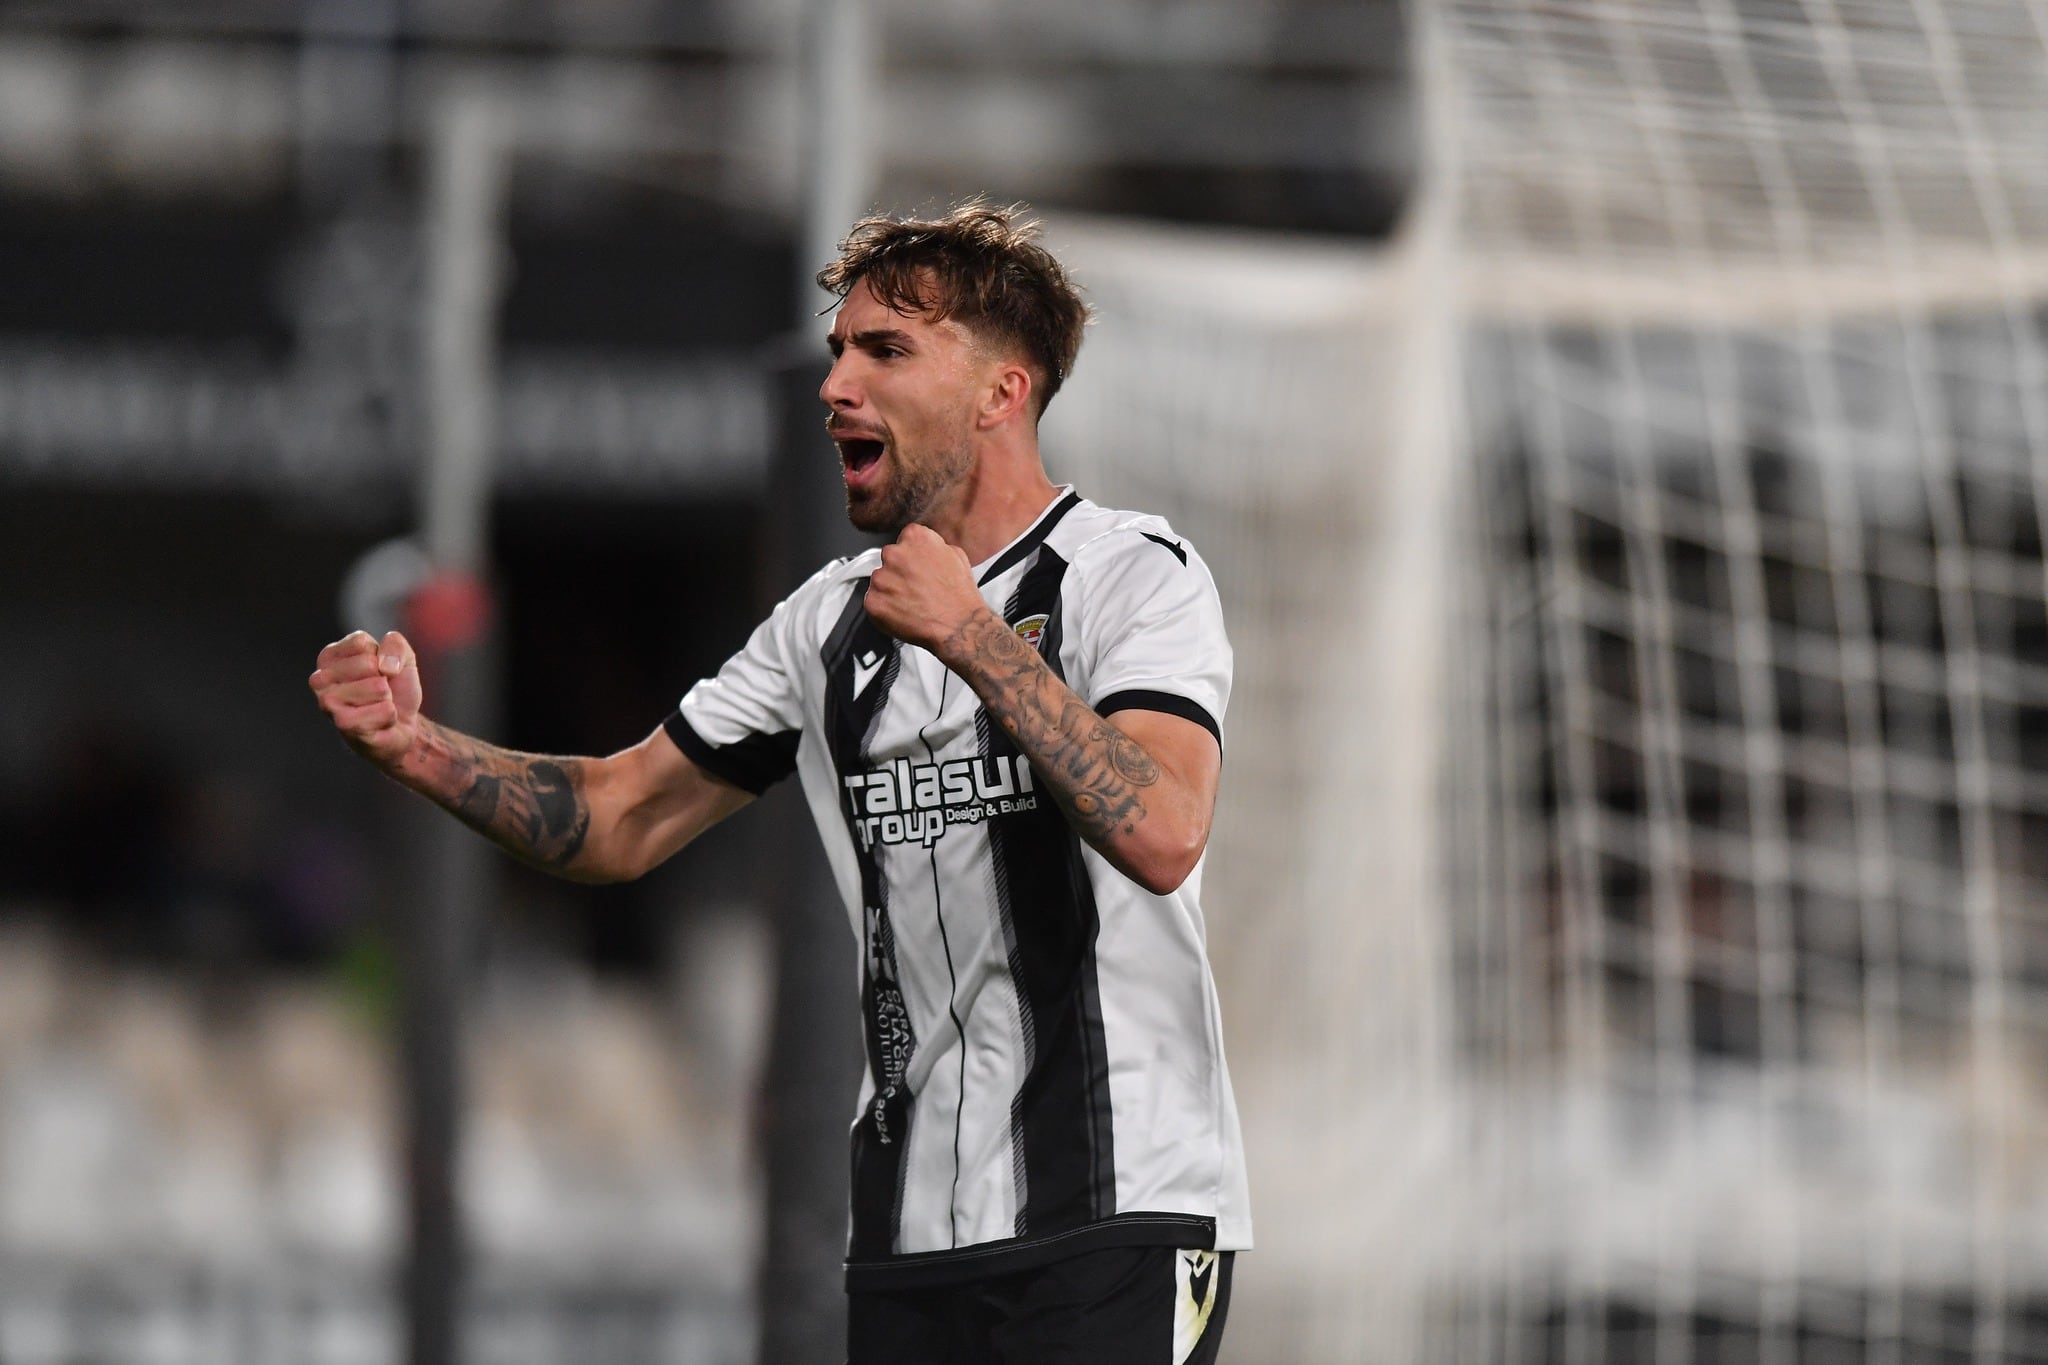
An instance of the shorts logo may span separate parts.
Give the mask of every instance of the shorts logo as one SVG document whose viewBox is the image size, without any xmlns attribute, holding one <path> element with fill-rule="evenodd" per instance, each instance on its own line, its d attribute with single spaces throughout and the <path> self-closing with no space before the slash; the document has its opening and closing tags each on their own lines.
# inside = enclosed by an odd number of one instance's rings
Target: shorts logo
<svg viewBox="0 0 2048 1365">
<path fill-rule="evenodd" d="M 953 825 L 979 823 L 992 817 L 1037 809 L 1033 771 L 1024 755 L 954 760 L 941 764 L 915 764 L 900 758 L 887 767 L 844 776 L 851 827 L 863 850 L 880 845 L 915 844 L 929 848 Z"/>
<path fill-rule="evenodd" d="M 1049 618 L 1048 613 L 1037 613 L 1015 623 L 1013 628 L 1018 637 L 1035 649 L 1039 649 Z"/>
<path fill-rule="evenodd" d="M 1216 1271 L 1218 1260 L 1217 1252 L 1202 1250 L 1179 1250 L 1176 1256 L 1176 1297 L 1172 1360 L 1178 1365 L 1187 1360 L 1200 1343 L 1216 1304 Z"/>
</svg>

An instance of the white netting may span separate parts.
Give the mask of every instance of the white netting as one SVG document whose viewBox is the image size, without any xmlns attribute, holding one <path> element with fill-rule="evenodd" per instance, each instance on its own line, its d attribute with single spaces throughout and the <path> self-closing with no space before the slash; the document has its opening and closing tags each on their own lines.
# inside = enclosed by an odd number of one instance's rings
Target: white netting
<svg viewBox="0 0 2048 1365">
<path fill-rule="evenodd" d="M 2048 7 L 2011 0 L 1651 0 L 1630 4 L 1445 1 L 1428 10 L 1439 154 L 1453 167 L 1467 314 L 1462 332 L 1480 628 L 1465 646 L 1487 681 L 1452 772 L 1475 794 L 1478 861 L 1457 878 L 1459 1055 L 1488 1148 L 1497 1236 L 1473 1243 L 1439 1298 L 1438 1341 L 1484 1359 L 2048 1358 L 2048 993 L 2048 633 L 2041 544 L 2048 480 Z"/>
</svg>

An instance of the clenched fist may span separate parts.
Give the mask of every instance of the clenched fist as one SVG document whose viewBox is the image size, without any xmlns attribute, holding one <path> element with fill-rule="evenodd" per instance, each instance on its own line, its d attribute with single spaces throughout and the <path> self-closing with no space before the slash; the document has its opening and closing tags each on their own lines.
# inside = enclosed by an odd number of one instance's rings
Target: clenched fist
<svg viewBox="0 0 2048 1365">
<path fill-rule="evenodd" d="M 406 638 L 396 630 L 387 634 L 381 644 L 368 633 L 359 630 L 323 648 L 308 682 L 319 703 L 343 737 L 360 755 L 387 768 L 395 766 L 409 750 L 418 736 L 422 689 L 416 654 Z"/>
<path fill-rule="evenodd" d="M 866 613 L 889 635 L 944 656 L 943 645 L 978 614 L 988 612 L 964 552 L 949 544 L 927 526 L 914 524 L 905 528 L 896 542 L 881 549 L 881 563 L 871 577 L 865 600 Z"/>
</svg>

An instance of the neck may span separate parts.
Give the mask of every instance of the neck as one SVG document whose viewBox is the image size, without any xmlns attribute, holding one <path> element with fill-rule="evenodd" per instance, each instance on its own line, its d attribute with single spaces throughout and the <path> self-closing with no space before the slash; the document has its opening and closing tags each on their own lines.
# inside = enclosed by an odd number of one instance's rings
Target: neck
<svg viewBox="0 0 2048 1365">
<path fill-rule="evenodd" d="M 964 551 L 970 563 L 980 563 L 1016 539 L 1046 510 L 1057 490 L 1045 474 L 1034 442 L 1027 448 L 1004 449 L 998 446 L 984 450 L 948 505 L 935 511 L 926 523 L 946 541 Z"/>
</svg>

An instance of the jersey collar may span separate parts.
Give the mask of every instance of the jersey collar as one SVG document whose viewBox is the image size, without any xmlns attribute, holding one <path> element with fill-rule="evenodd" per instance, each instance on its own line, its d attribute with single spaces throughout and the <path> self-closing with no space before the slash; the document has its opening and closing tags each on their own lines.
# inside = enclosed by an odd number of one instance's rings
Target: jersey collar
<svg viewBox="0 0 2048 1365">
<path fill-rule="evenodd" d="M 975 566 L 974 572 L 978 586 L 985 586 L 1020 562 L 1037 548 L 1066 514 L 1083 501 L 1070 485 L 1062 485 L 1057 491 L 1054 500 L 1033 524 L 1006 548 L 981 565 Z"/>
</svg>

